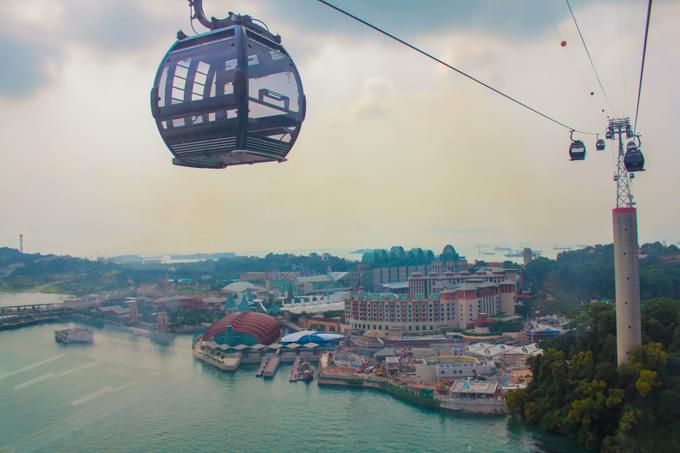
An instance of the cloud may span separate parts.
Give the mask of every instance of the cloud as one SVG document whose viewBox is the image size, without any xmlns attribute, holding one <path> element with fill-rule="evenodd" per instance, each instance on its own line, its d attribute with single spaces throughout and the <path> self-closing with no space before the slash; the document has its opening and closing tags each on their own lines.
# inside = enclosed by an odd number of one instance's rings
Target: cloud
<svg viewBox="0 0 680 453">
<path fill-rule="evenodd" d="M 157 40 L 164 38 L 171 40 L 173 36 L 172 29 L 168 24 L 163 24 L 165 17 L 161 14 L 155 14 L 153 9 L 147 8 L 137 1 L 99 1 L 96 7 L 90 2 L 84 4 L 71 1 L 68 6 L 68 17 L 83 17 L 75 23 L 68 36 L 71 42 L 86 47 L 107 53 L 117 54 L 126 53 L 134 53 L 144 50 Z"/>
<path fill-rule="evenodd" d="M 39 95 L 19 100 L 0 99 L 4 115 L 0 125 L 0 212 L 6 213 L 0 228 L 0 243 L 15 243 L 19 232 L 26 234 L 32 249 L 78 254 L 212 250 L 273 250 L 390 245 L 396 243 L 441 247 L 444 243 L 512 241 L 606 242 L 611 238 L 610 208 L 614 200 L 611 153 L 589 153 L 585 163 L 568 162 L 568 132 L 465 79 L 311 1 L 207 0 L 208 14 L 221 17 L 228 7 L 264 19 L 293 55 L 304 80 L 308 103 L 308 116 L 288 163 L 235 167 L 220 172 L 174 167 L 149 112 L 148 91 L 156 66 L 178 28 L 188 29 L 187 3 L 156 0 L 119 0 L 122 10 L 113 15 L 113 0 L 79 1 L 84 22 L 75 22 L 73 8 L 66 14 L 33 14 L 19 25 L 2 16 L 4 0 L 0 0 L 0 28 L 13 41 L 3 40 L 16 59 L 30 57 L 27 71 L 48 76 Z M 339 4 L 369 12 L 378 23 L 385 18 L 425 48 L 524 101 L 580 128 L 603 127 L 600 100 L 589 95 L 591 71 L 572 23 L 563 17 L 554 36 L 526 27 L 535 39 L 518 39 L 464 25 L 441 5 L 417 14 L 413 5 L 402 11 L 379 8 L 386 3 L 334 0 Z M 673 174 L 679 160 L 674 152 L 673 106 L 678 103 L 679 47 L 667 44 L 678 41 L 678 4 L 661 3 L 653 21 L 641 114 L 649 171 L 636 179 L 641 239 L 664 237 L 678 241 L 680 181 Z M 609 94 L 618 99 L 620 72 L 616 3 L 605 2 L 583 10 L 579 0 L 577 13 Z M 623 29 L 640 31 L 623 35 L 630 103 L 633 107 L 639 61 L 642 35 L 645 5 L 621 2 Z M 451 18 L 451 25 L 433 29 L 423 20 L 443 21 Z M 559 38 L 568 33 L 569 47 L 559 48 Z M 497 1 L 495 15 L 511 7 Z M 51 51 L 57 50 L 52 71 Z M 546 5 L 559 9 L 559 1 Z"/>
<path fill-rule="evenodd" d="M 0 96 L 7 98 L 19 98 L 33 95 L 37 91 L 47 85 L 51 78 L 51 66 L 58 58 L 59 52 L 53 48 L 45 45 L 18 40 L 10 36 L 0 34 L 0 61 L 2 61 L 2 68 L 0 72 Z"/>
<path fill-rule="evenodd" d="M 456 1 L 446 0 L 429 0 L 425 3 L 411 0 L 330 0 L 331 3 L 359 17 L 380 26 L 397 35 L 410 37 L 440 32 L 464 32 L 472 30 L 481 30 L 485 33 L 517 39 L 534 39 L 538 35 L 545 33 L 550 26 L 545 17 L 545 9 L 550 10 L 550 14 L 557 20 L 562 20 L 568 17 L 569 13 L 567 8 L 559 2 L 555 5 L 540 5 L 534 0 L 515 0 L 511 2 L 501 2 L 497 0 Z M 258 2 L 255 12 L 274 27 L 282 21 L 311 32 L 348 31 L 355 35 L 363 35 L 375 32 L 332 9 L 314 1 L 304 0 L 263 0 Z M 252 10 L 255 5 L 248 2 L 236 2 L 246 13 Z M 578 6 L 582 7 L 595 2 L 588 0 L 579 2 Z"/>
<path fill-rule="evenodd" d="M 393 86 L 390 81 L 380 78 L 373 77 L 366 79 L 363 85 L 363 92 L 352 108 L 352 116 L 359 118 L 363 118 L 382 115 L 392 107 L 392 103 L 390 99 L 393 90 Z"/>
</svg>

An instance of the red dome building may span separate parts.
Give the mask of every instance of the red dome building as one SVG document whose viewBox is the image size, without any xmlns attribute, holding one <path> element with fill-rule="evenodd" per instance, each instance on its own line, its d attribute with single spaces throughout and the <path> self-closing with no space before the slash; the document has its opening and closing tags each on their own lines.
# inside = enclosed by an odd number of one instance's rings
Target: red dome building
<svg viewBox="0 0 680 453">
<path fill-rule="evenodd" d="M 248 311 L 232 314 L 214 323 L 208 329 L 202 336 L 203 341 L 213 341 L 218 344 L 236 345 L 241 344 L 249 345 L 260 344 L 268 345 L 274 342 L 280 337 L 281 331 L 278 323 L 276 319 L 266 314 Z"/>
</svg>

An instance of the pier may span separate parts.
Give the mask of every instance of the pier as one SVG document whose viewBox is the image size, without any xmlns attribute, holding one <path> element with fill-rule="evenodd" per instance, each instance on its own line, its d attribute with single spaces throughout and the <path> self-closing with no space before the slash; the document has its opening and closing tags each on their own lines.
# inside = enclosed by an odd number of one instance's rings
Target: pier
<svg viewBox="0 0 680 453">
<path fill-rule="evenodd" d="M 273 377 L 276 373 L 280 364 L 280 358 L 275 354 L 267 354 L 263 356 L 257 371 L 256 373 L 256 377 L 262 377 L 269 378 Z"/>
<path fill-rule="evenodd" d="M 289 380 L 291 382 L 296 382 L 298 379 L 298 370 L 301 358 L 297 356 L 293 364 Z"/>
<path fill-rule="evenodd" d="M 46 322 L 57 322 L 61 320 L 63 315 L 69 312 L 61 303 L 52 303 L 48 304 L 38 304 L 0 307 L 0 330 L 12 329 L 29 326 Z"/>
</svg>

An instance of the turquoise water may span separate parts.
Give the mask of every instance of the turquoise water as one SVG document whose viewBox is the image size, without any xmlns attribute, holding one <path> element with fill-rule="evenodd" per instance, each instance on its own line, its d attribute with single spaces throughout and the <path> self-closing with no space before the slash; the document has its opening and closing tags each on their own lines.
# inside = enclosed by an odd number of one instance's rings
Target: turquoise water
<svg viewBox="0 0 680 453">
<path fill-rule="evenodd" d="M 458 416 L 421 409 L 380 393 L 355 390 L 319 388 L 316 384 L 288 383 L 289 367 L 282 367 L 272 381 L 254 377 L 254 367 L 226 375 L 195 361 L 190 354 L 190 337 L 178 337 L 171 346 L 156 345 L 147 339 L 110 331 L 95 331 L 95 344 L 91 346 L 61 346 L 54 342 L 53 331 L 60 326 L 54 324 L 0 332 L 0 450 L 23 452 L 34 451 L 109 451 L 144 452 L 151 451 L 296 452 L 329 451 L 352 452 L 502 452 L 573 451 L 572 447 L 561 440 L 531 431 L 512 419 Z"/>
</svg>

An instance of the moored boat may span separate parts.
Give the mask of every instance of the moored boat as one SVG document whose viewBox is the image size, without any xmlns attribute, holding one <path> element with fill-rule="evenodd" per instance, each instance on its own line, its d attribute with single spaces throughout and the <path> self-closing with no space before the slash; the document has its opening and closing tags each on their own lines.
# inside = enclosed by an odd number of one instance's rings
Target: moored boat
<svg viewBox="0 0 680 453">
<path fill-rule="evenodd" d="M 55 331 L 55 339 L 58 343 L 65 344 L 79 343 L 84 344 L 89 344 L 93 343 L 93 338 L 92 331 L 88 329 L 84 328 L 73 328 L 60 330 Z"/>
</svg>

